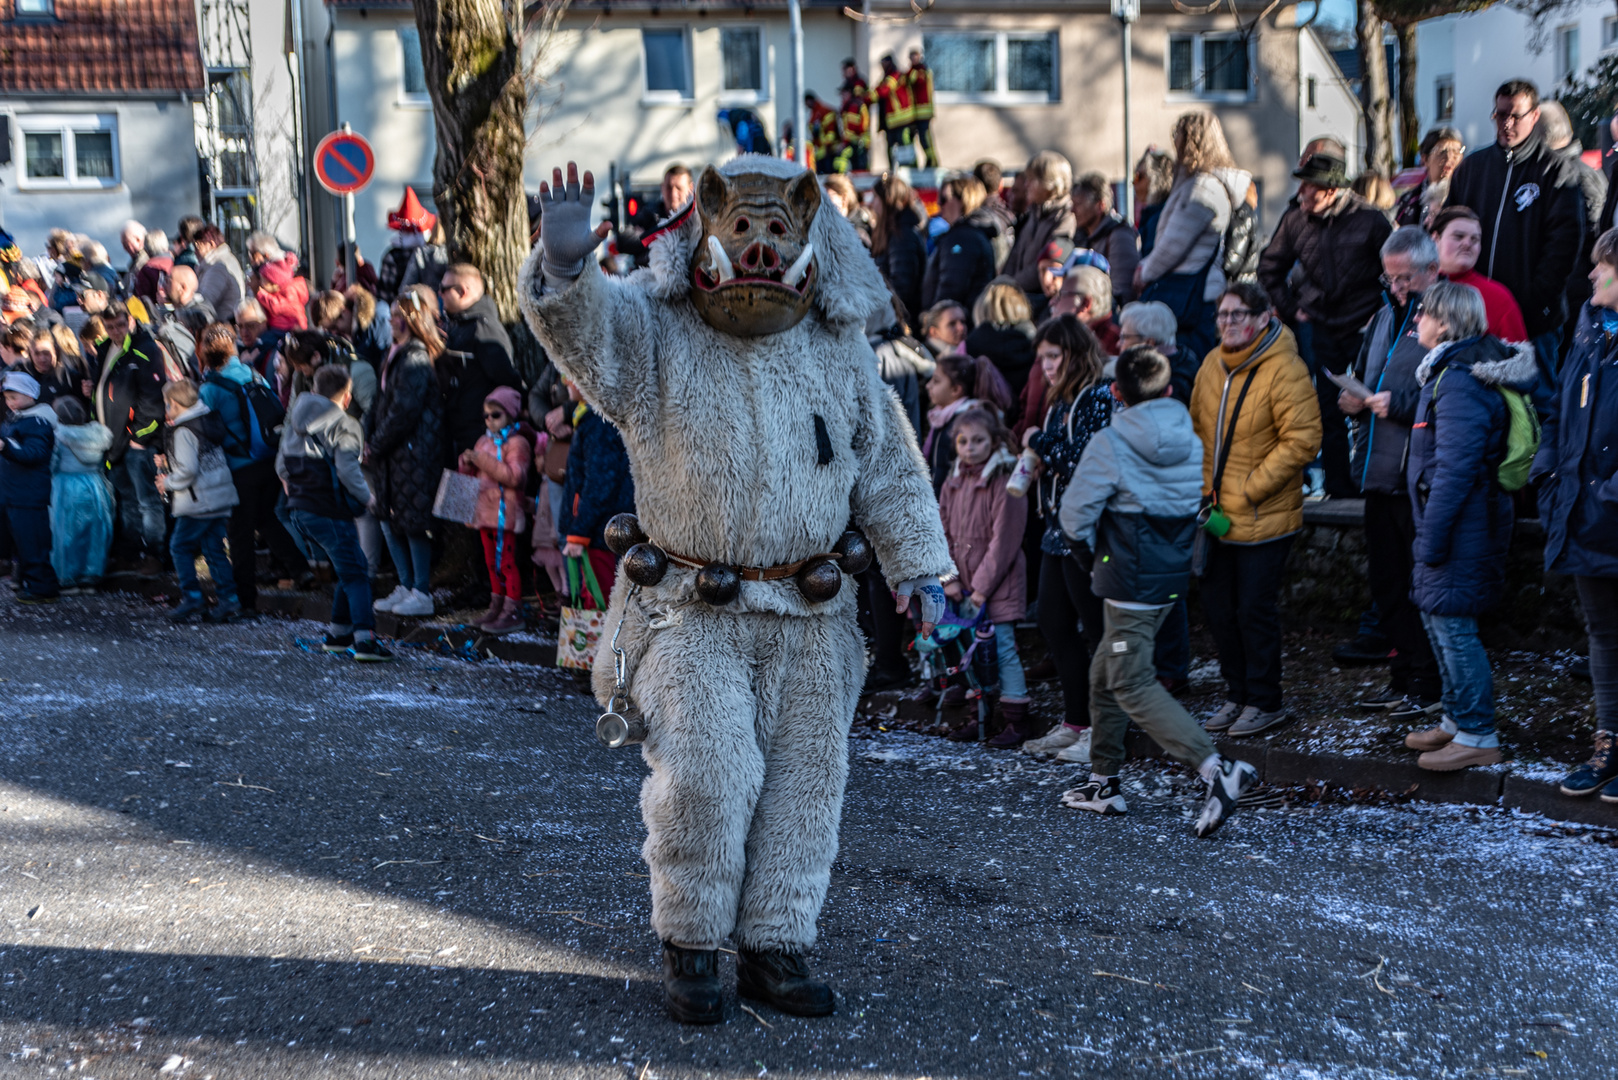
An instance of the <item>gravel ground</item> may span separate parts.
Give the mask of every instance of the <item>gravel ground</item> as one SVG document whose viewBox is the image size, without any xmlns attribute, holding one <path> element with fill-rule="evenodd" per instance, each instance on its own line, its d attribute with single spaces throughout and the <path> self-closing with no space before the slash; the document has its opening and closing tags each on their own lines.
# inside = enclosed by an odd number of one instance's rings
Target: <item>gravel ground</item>
<svg viewBox="0 0 1618 1080">
<path fill-rule="evenodd" d="M 306 650 L 315 625 L 268 620 L 230 627 L 168 628 L 155 605 L 117 596 L 71 599 L 46 612 L 5 606 L 0 650 L 0 1075 L 103 1077 L 611 1077 L 625 1080 L 818 1072 L 829 1076 L 1317 1078 L 1610 1075 L 1618 1051 L 1612 1030 L 1618 842 L 1613 835 L 1473 808 L 1418 804 L 1246 808 L 1212 841 L 1190 837 L 1196 785 L 1151 765 L 1126 775 L 1131 816 L 1105 820 L 1057 806 L 1077 772 L 905 733 L 857 732 L 841 849 L 814 959 L 842 995 L 837 1016 L 813 1022 L 735 1008 L 718 1029 L 684 1029 L 664 1018 L 640 847 L 638 755 L 598 749 L 590 732 L 596 710 L 561 674 L 403 649 L 399 663 L 364 667 Z"/>
</svg>

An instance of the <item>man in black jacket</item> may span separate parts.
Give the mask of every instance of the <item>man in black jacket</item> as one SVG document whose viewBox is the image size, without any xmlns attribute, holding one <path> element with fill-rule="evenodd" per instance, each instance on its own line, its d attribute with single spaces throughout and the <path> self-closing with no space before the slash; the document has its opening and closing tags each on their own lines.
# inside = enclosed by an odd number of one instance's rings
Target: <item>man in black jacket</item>
<svg viewBox="0 0 1618 1080">
<path fill-rule="evenodd" d="M 1415 528 L 1406 474 L 1409 442 L 1421 389 L 1415 373 L 1428 351 L 1418 340 L 1416 313 L 1422 295 L 1439 277 L 1439 254 L 1433 239 L 1418 225 L 1397 229 L 1382 247 L 1386 301 L 1370 322 L 1354 373 L 1373 393 L 1366 399 L 1342 390 L 1338 404 L 1354 419 L 1354 473 L 1365 497 L 1364 522 L 1370 590 L 1377 606 L 1379 627 L 1394 644 L 1389 688 L 1361 697 L 1361 708 L 1384 711 L 1396 722 L 1426 721 L 1440 711 L 1441 683 L 1436 661 L 1419 613 L 1410 598 Z"/>
<path fill-rule="evenodd" d="M 1517 300 L 1543 373 L 1554 378 L 1560 330 L 1567 317 L 1565 289 L 1579 252 L 1584 214 L 1577 174 L 1568 160 L 1552 151 L 1537 128 L 1541 116 L 1537 88 L 1527 80 L 1510 80 L 1497 89 L 1493 116 L 1498 141 L 1467 156 L 1452 178 L 1446 205 L 1465 205 L 1478 214 L 1483 232 L 1483 248 L 1476 270 L 1506 286 Z"/>
<path fill-rule="evenodd" d="M 97 420 L 109 428 L 114 436 L 107 457 L 119 507 L 120 545 L 126 557 L 142 553 L 141 573 L 154 574 L 161 571 L 161 557 L 166 549 L 165 505 L 156 485 L 157 465 L 166 410 L 162 395 L 167 376 L 163 354 L 146 325 L 131 317 L 123 300 L 110 301 L 104 315 L 112 344 L 96 385 L 95 404 Z"/>
<path fill-rule="evenodd" d="M 447 350 L 438 365 L 445 396 L 445 419 L 448 437 L 448 457 L 452 460 L 464 451 L 472 448 L 485 430 L 482 407 L 487 394 L 501 385 L 521 390 L 521 382 L 514 366 L 511 340 L 499 320 L 494 303 L 485 293 L 484 277 L 476 267 L 466 262 L 450 265 L 440 284 L 440 296 L 448 321 Z"/>
<path fill-rule="evenodd" d="M 1347 423 L 1337 404 L 1338 389 L 1326 373 L 1343 374 L 1359 354 L 1364 326 L 1380 304 L 1381 246 L 1393 230 L 1386 216 L 1350 190 L 1343 158 L 1321 151 L 1307 158 L 1292 174 L 1301 181 L 1297 205 L 1285 213 L 1259 261 L 1258 279 L 1276 301 L 1276 308 L 1296 330 L 1300 354 L 1314 372 L 1322 422 L 1321 458 L 1328 497 L 1353 497 L 1359 494 L 1350 477 Z"/>
<path fill-rule="evenodd" d="M 1542 104 L 1539 131 L 1549 149 L 1567 162 L 1574 172 L 1580 190 L 1584 212 L 1582 239 L 1572 272 L 1568 277 L 1566 290 L 1568 319 L 1564 325 L 1560 352 L 1565 353 L 1577 323 L 1576 315 L 1593 293 L 1590 277 L 1592 247 L 1600 234 L 1599 222 L 1608 191 L 1608 180 L 1603 172 L 1583 162 L 1583 146 L 1574 136 L 1572 124 L 1564 106 L 1554 100 Z"/>
</svg>

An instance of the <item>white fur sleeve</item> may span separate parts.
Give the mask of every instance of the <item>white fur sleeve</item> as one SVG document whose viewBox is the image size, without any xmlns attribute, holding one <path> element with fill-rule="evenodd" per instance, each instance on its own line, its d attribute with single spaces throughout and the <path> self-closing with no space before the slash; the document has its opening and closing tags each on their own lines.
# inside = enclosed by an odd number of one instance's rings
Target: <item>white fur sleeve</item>
<svg viewBox="0 0 1618 1080">
<path fill-rule="evenodd" d="M 585 400 L 621 428 L 655 405 L 657 358 L 655 301 L 642 289 L 608 277 L 590 260 L 577 280 L 560 288 L 544 282 L 540 267 L 541 249 L 537 244 L 523 266 L 519 283 L 519 301 L 529 326 L 561 373 L 578 385 Z"/>
<path fill-rule="evenodd" d="M 955 573 L 930 476 L 899 398 L 877 375 L 874 360 L 866 368 L 860 427 L 852 444 L 860 468 L 851 497 L 854 521 L 872 543 L 884 576 L 893 584 L 919 577 L 947 577 Z"/>
</svg>

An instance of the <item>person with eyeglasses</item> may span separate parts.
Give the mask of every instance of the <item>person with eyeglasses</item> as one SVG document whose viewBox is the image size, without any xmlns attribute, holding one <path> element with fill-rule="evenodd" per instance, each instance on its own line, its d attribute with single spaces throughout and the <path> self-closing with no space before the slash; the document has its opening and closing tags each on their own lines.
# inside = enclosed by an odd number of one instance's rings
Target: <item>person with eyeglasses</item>
<svg viewBox="0 0 1618 1080">
<path fill-rule="evenodd" d="M 1194 428 L 1203 443 L 1203 542 L 1201 598 L 1227 686 L 1225 703 L 1203 724 L 1209 732 L 1228 731 L 1233 736 L 1256 735 L 1292 719 L 1282 700 L 1281 629 L 1279 599 L 1288 553 L 1303 524 L 1302 472 L 1321 449 L 1321 423 L 1318 397 L 1291 330 L 1277 317 L 1269 294 L 1257 283 L 1235 283 L 1224 290 L 1215 312 L 1221 343 L 1207 354 L 1196 380 L 1190 405 Z"/>
<path fill-rule="evenodd" d="M 1420 183 L 1406 191 L 1399 199 L 1394 210 L 1395 226 L 1417 225 L 1428 226 L 1447 198 L 1451 178 L 1465 156 L 1466 150 L 1463 135 L 1454 127 L 1440 126 L 1429 130 L 1420 143 L 1420 158 L 1425 171 Z"/>
<path fill-rule="evenodd" d="M 1446 206 L 1467 206 L 1477 214 L 1482 231 L 1478 271 L 1508 288 L 1520 306 L 1543 375 L 1554 379 L 1561 329 L 1567 318 L 1566 283 L 1577 262 L 1583 228 L 1584 209 L 1577 175 L 1569 161 L 1550 148 L 1538 127 L 1541 117 L 1539 93 L 1533 82 L 1514 78 L 1497 88 L 1493 116 L 1497 141 L 1468 155 L 1453 175 Z"/>
<path fill-rule="evenodd" d="M 1406 474 L 1411 429 L 1421 388 L 1415 372 L 1428 351 L 1418 338 L 1416 313 L 1423 295 L 1438 279 L 1440 257 L 1432 238 L 1418 225 L 1397 229 L 1381 247 L 1385 303 L 1371 321 L 1352 373 L 1372 394 L 1363 398 L 1344 388 L 1337 403 L 1353 422 L 1353 472 L 1365 499 L 1364 520 L 1368 584 L 1377 610 L 1377 626 L 1383 636 L 1382 655 L 1391 667 L 1388 687 L 1364 695 L 1355 703 L 1364 710 L 1385 712 L 1391 721 L 1405 722 L 1427 718 L 1439 712 L 1442 687 L 1434 654 L 1410 592 L 1415 531 Z"/>
</svg>

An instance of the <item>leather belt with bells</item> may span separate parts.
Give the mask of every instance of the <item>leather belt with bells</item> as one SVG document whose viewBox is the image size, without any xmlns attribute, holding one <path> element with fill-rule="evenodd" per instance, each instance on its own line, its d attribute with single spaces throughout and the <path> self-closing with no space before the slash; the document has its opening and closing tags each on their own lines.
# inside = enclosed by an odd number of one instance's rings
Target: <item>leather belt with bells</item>
<svg viewBox="0 0 1618 1080">
<path fill-rule="evenodd" d="M 794 577 L 805 565 L 817 559 L 830 558 L 840 561 L 841 557 L 833 553 L 817 554 L 794 563 L 762 568 L 752 567 L 734 567 L 739 577 L 744 580 L 753 581 L 775 581 Z M 692 569 L 701 569 L 712 564 L 713 560 L 701 560 L 663 549 L 670 562 Z"/>
</svg>

